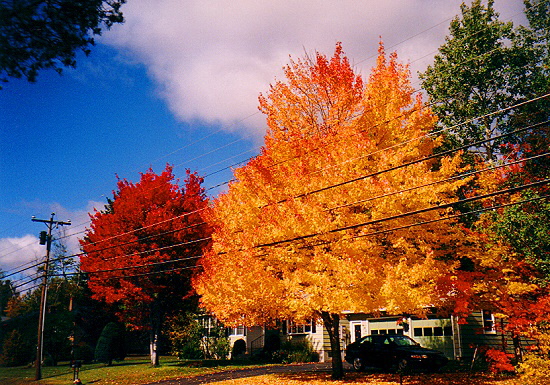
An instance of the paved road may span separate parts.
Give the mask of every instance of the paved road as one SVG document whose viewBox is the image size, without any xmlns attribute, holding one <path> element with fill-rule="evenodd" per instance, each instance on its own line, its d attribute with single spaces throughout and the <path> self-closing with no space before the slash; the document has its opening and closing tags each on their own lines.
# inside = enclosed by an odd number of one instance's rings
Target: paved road
<svg viewBox="0 0 550 385">
<path fill-rule="evenodd" d="M 283 365 L 264 367 L 232 370 L 197 376 L 183 378 L 172 380 L 166 380 L 149 384 L 147 385 L 194 385 L 205 384 L 234 379 L 259 376 L 267 374 L 276 373 L 303 372 L 331 372 L 331 363 L 308 363 L 306 364 L 301 364 Z"/>
</svg>

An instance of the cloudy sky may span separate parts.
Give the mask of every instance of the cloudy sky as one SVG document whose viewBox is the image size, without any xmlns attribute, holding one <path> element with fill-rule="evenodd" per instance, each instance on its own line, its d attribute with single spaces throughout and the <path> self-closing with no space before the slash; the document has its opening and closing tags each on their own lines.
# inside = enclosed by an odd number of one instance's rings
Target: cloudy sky
<svg viewBox="0 0 550 385">
<path fill-rule="evenodd" d="M 222 184 L 231 178 L 231 167 L 257 153 L 265 131 L 264 117 L 257 110 L 258 93 L 267 91 L 270 83 L 281 76 L 281 68 L 288 63 L 289 55 L 295 58 L 318 51 L 330 56 L 339 40 L 356 70 L 366 77 L 374 63 L 380 38 L 388 51 L 396 51 L 401 60 L 411 65 L 414 86 L 418 87 L 416 73 L 425 69 L 444 40 L 451 19 L 460 13 L 460 0 L 279 0 L 275 1 L 249 0 L 130 0 L 122 7 L 127 22 L 104 33 L 89 57 L 80 57 L 77 68 L 64 71 L 63 77 L 51 72 L 41 72 L 36 85 L 20 80 L 9 81 L 0 92 L 0 269 L 8 273 L 43 256 L 46 249 L 38 244 L 37 234 L 46 227 L 31 220 L 31 216 L 48 219 L 53 211 L 57 220 L 73 220 L 67 230 L 67 245 L 77 252 L 78 239 L 88 224 L 88 214 L 94 207 L 101 209 L 115 187 L 117 175 L 135 182 L 150 167 L 159 173 L 167 163 L 174 165 L 175 174 L 182 178 L 187 167 L 203 175 L 210 195 L 215 196 Z M 494 0 L 501 20 L 524 24 L 522 0 Z"/>
</svg>

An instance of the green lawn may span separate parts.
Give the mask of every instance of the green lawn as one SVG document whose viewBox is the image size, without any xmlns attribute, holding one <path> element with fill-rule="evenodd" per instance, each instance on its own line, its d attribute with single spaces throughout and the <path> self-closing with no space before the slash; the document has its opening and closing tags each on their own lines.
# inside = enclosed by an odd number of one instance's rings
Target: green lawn
<svg viewBox="0 0 550 385">
<path fill-rule="evenodd" d="M 246 366 L 225 362 L 208 361 L 204 362 L 190 362 L 180 361 L 174 357 L 161 357 L 161 367 L 152 368 L 149 363 L 149 357 L 131 357 L 121 362 L 116 362 L 110 367 L 100 364 L 93 364 L 83 365 L 80 371 L 80 378 L 84 384 L 95 384 L 102 385 L 106 384 L 129 385 L 142 384 L 172 378 L 184 377 L 224 370 L 241 368 Z M 36 385 L 68 385 L 73 383 L 73 369 L 69 367 L 67 363 L 62 363 L 56 367 L 42 367 L 42 381 L 34 381 L 35 369 L 24 367 L 6 368 L 0 367 L 0 384 L 7 385 L 31 384 Z"/>
</svg>

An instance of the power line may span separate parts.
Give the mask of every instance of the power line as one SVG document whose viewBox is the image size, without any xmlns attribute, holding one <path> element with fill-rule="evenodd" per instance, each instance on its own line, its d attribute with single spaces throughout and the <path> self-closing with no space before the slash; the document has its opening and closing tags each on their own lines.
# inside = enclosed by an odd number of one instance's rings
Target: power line
<svg viewBox="0 0 550 385">
<path fill-rule="evenodd" d="M 465 178 L 485 172 L 520 164 L 545 157 L 550 156 L 550 152 L 546 152 L 535 156 L 497 165 L 485 168 L 480 170 L 476 170 L 444 179 L 435 181 L 421 185 L 415 186 L 409 188 L 391 192 L 357 201 L 325 209 L 328 211 L 332 211 L 341 208 L 352 206 L 358 204 L 365 203 L 377 199 L 389 197 L 394 195 L 412 191 L 421 188 L 429 187 L 437 184 Z"/>
<path fill-rule="evenodd" d="M 495 50 L 488 51 L 476 56 L 476 57 L 468 59 L 468 60 L 472 60 L 475 58 L 481 58 L 485 57 L 489 55 L 493 52 L 496 52 L 496 48 Z M 214 187 L 214 188 L 219 187 L 228 183 L 230 182 L 224 182 L 215 186 Z M 248 117 L 244 118 L 243 120 L 247 119 L 251 116 L 254 115 L 258 114 L 256 113 L 254 114 L 253 114 Z M 77 233 L 80 234 L 86 231 L 84 229 L 84 231 Z M 477 31 L 474 35 L 480 32 L 481 31 Z M 205 139 L 203 138 L 201 139 L 199 139 L 199 141 Z M 226 145 L 224 146 L 222 146 L 222 148 L 228 146 Z M 190 144 L 186 146 L 182 148 L 184 148 L 190 145 Z M 417 90 L 416 90 L 412 93 L 417 92 Z M 196 143 L 198 141 L 196 141 L 192 143 Z M 204 137 L 207 138 L 208 136 Z M 441 21 L 440 25 L 442 23 Z"/>
<path fill-rule="evenodd" d="M 196 256 L 181 258 L 173 260 L 168 260 L 166 261 L 149 263 L 144 265 L 136 265 L 116 268 L 96 270 L 92 271 L 87 271 L 76 273 L 68 273 L 68 275 L 87 274 L 96 274 L 113 272 L 131 270 L 131 269 L 148 268 L 157 266 L 161 266 L 165 265 L 170 264 L 197 259 L 202 257 L 202 254 Z M 63 276 L 63 274 L 52 274 L 48 276 Z M 175 245 L 170 247 L 176 247 L 180 245 Z"/>
<path fill-rule="evenodd" d="M 377 220 L 337 229 L 332 230 L 331 232 L 342 231 L 348 229 L 371 224 L 384 222 L 412 215 L 431 210 L 442 209 L 460 203 L 483 199 L 506 193 L 511 193 L 538 186 L 548 183 L 550 179 L 544 180 L 491 193 L 480 196 L 468 198 L 463 200 L 445 205 L 434 206 L 419 210 Z M 547 195 L 542 197 L 534 198 L 515 202 L 507 204 L 503 204 L 439 218 L 432 220 L 405 225 L 381 230 L 371 233 L 357 235 L 352 238 L 370 236 L 390 232 L 396 230 L 413 227 L 456 218 L 467 215 L 518 205 L 547 198 Z M 148 265 L 137 265 L 120 268 L 86 272 L 86 274 L 93 274 L 105 272 L 122 271 L 156 265 L 163 265 L 200 258 L 202 255 L 188 257 L 175 260 L 161 262 Z M 158 274 L 162 274 L 182 269 L 197 268 L 199 265 L 185 267 L 138 274 L 110 277 L 112 279 L 134 277 Z M 283 242 L 295 241 L 295 240 L 308 238 L 315 235 L 322 235 L 319 233 L 269 244 L 265 244 L 253 246 L 252 248 L 263 248 L 267 246 L 274 246 Z M 78 273 L 70 273 L 67 275 L 75 275 Z M 144 253 L 151 252 L 146 250 Z"/>
<path fill-rule="evenodd" d="M 547 121 L 535 124 L 519 129 L 509 133 L 471 143 L 460 147 L 424 157 L 398 165 L 354 178 L 335 184 L 334 184 L 286 198 L 270 204 L 265 205 L 264 207 L 274 204 L 279 204 L 287 201 L 291 199 L 296 199 L 305 197 L 337 187 L 339 187 L 362 180 L 387 173 L 388 172 L 395 171 L 406 167 L 437 158 L 455 153 L 459 151 L 464 150 L 477 145 L 505 137 L 509 135 L 521 132 L 542 126 L 548 124 L 550 121 Z M 372 153 L 365 156 L 371 156 L 375 153 Z M 415 138 L 412 140 L 417 140 L 420 138 Z M 550 94 L 545 95 L 550 97 Z"/>
<path fill-rule="evenodd" d="M 337 184 L 325 187 L 321 189 L 314 190 L 307 193 L 294 196 L 293 198 L 298 198 L 316 193 L 347 184 L 378 175 L 415 164 L 447 155 L 479 144 L 483 142 L 498 139 L 498 137 L 477 142 L 451 150 L 436 154 L 397 166 L 359 177 Z M 510 135 L 532 129 L 540 126 L 549 122 L 540 123 L 519 129 L 507 134 L 503 134 L 502 136 Z M 285 198 L 287 199 L 275 202 L 279 204 L 292 198 Z M 119 236 L 119 235 L 106 239 L 108 240 Z M 448 180 L 457 179 L 454 177 Z M 202 226 L 203 223 L 197 224 Z M 128 234 L 125 233 L 121 235 Z M 82 253 L 78 255 L 84 254 Z"/>
<path fill-rule="evenodd" d="M 391 216 L 369 221 L 337 228 L 322 233 L 318 232 L 282 240 L 256 245 L 258 247 L 274 246 L 276 245 L 314 237 L 321 235 L 355 229 L 357 228 L 402 218 L 435 210 L 452 208 L 458 204 L 468 203 L 506 193 L 511 193 L 521 191 L 528 188 L 540 186 L 550 182 L 550 179 L 544 179 L 544 180 L 531 183 L 525 185 L 508 188 L 478 196 L 461 199 L 455 202 L 447 203 L 435 206 L 431 206 L 413 211 Z"/>
<path fill-rule="evenodd" d="M 158 234 L 154 234 L 142 239 L 148 239 L 168 233 L 171 233 L 183 230 L 192 227 L 204 225 L 206 223 L 203 222 L 180 229 L 176 229 L 164 233 Z M 507 166 L 518 163 L 526 161 L 533 159 L 539 158 L 548 154 L 543 154 L 530 158 L 524 159 L 508 164 L 497 166 L 490 168 L 491 169 Z M 139 239 L 137 240 L 123 243 L 123 244 L 109 246 L 109 247 L 98 250 L 91 252 L 97 252 L 102 251 L 108 249 L 119 247 L 124 245 L 140 241 Z M 538 125 L 534 125 L 520 129 L 510 133 L 503 135 L 509 135 L 522 131 L 533 128 L 544 123 L 539 123 Z M 433 182 L 436 183 L 442 183 L 442 182 L 455 179 L 459 177 L 465 177 L 465 175 L 459 175 L 445 180 Z M 70 258 L 83 255 L 86 253 L 80 253 L 65 257 L 61 257 L 60 259 Z M 129 232 L 114 236 L 108 239 L 116 238 L 118 236 L 127 234 L 132 232 Z M 484 170 L 480 170 L 476 171 L 470 174 L 476 174 L 489 169 Z M 378 199 L 380 196 L 376 197 L 373 197 L 367 200 Z M 424 186 L 416 186 L 410 189 L 419 188 Z M 450 150 L 451 151 L 457 151 L 463 148 L 458 149 Z M 436 154 L 438 156 L 446 155 L 443 153 L 441 154 Z M 384 170 L 381 172 L 388 172 L 388 170 Z M 331 209 L 338 208 L 336 207 Z M 167 221 L 171 219 L 165 220 Z M 150 225 L 152 226 L 156 224 Z M 34 267 L 38 265 L 34 265 Z M 406 190 L 408 191 L 411 189 Z"/>
<path fill-rule="evenodd" d="M 477 196 L 466 198 L 450 203 L 431 206 L 425 208 L 365 222 L 337 228 L 324 232 L 319 232 L 269 243 L 256 245 L 252 247 L 233 251 L 242 251 L 255 248 L 261 248 L 275 246 L 281 244 L 314 237 L 348 230 L 391 221 L 432 211 L 437 210 L 452 208 L 458 204 L 468 203 L 492 197 L 521 191 L 531 188 L 541 186 L 550 182 L 550 179 L 545 179 L 527 184 L 508 188 L 493 192 Z M 413 226 L 417 226 L 422 223 L 426 224 L 459 217 L 488 210 L 493 210 L 496 206 L 490 208 L 472 211 L 465 213 L 458 214 L 419 223 L 383 230 L 386 232 Z M 500 205 L 497 207 L 506 207 L 514 205 L 519 203 L 513 203 Z M 123 270 L 136 268 L 136 266 L 129 266 L 116 270 Z M 197 241 L 202 241 L 211 240 L 210 236 Z M 149 253 L 158 249 L 156 249 L 140 252 L 143 253 Z M 525 202 L 537 200 L 538 198 L 525 200 Z M 121 257 L 131 256 L 135 254 L 129 254 Z M 231 250 L 223 253 L 231 252 Z"/>
<path fill-rule="evenodd" d="M 206 224 L 203 222 L 201 223 L 195 224 L 182 229 L 175 229 L 164 233 L 151 235 L 143 239 L 148 239 L 168 233 L 171 233 L 192 227 L 201 225 Z M 103 249 L 97 250 L 98 251 L 106 250 L 107 249 L 114 248 L 122 246 L 126 244 L 133 243 L 140 240 L 125 242 L 124 244 L 114 245 L 108 247 Z M 56 259 L 56 260 L 60 260 L 73 257 L 80 256 L 86 253 L 80 253 L 76 254 Z M 501 167 L 508 166 L 511 164 L 513 164 L 530 160 L 530 158 L 526 158 L 528 159 L 523 159 L 519 161 L 513 162 L 509 164 L 498 166 L 496 167 Z M 21 272 L 28 269 L 29 268 L 25 269 L 19 270 L 9 275 Z M 28 268 L 37 267 L 42 263 L 38 263 Z M 547 154 L 543 154 L 538 156 L 533 157 L 532 159 L 538 158 Z M 477 173 L 488 170 L 478 170 L 473 173 Z M 457 176 L 455 177 L 449 178 L 449 180 L 454 179 L 461 176 Z M 145 251 L 150 253 L 156 249 Z M 418 188 L 423 186 L 416 186 L 412 188 Z M 379 197 L 374 197 L 370 199 L 375 199 Z M 437 181 L 437 183 L 444 182 L 442 181 Z M 531 126 L 527 128 L 532 128 Z M 91 252 L 96 252 L 95 250 Z"/>
<path fill-rule="evenodd" d="M 429 224 L 454 219 L 473 214 L 478 214 L 489 211 L 526 204 L 527 203 L 543 200 L 550 198 L 550 194 L 538 197 L 526 199 L 504 204 L 490 206 L 479 209 L 438 218 L 431 220 L 414 223 L 410 223 L 405 225 L 384 229 L 369 233 L 355 235 L 350 238 L 344 240 L 373 236 L 404 229 L 421 226 Z M 107 279 L 121 279 L 152 275 L 163 274 L 184 269 L 192 269 L 202 267 L 201 263 L 196 265 L 183 267 L 137 274 L 131 274 L 119 276 L 115 276 L 107 277 Z M 101 270 L 79 273 L 69 273 L 68 275 L 75 275 L 82 274 L 91 275 L 115 271 L 124 271 L 134 269 L 140 267 L 147 267 L 148 265 L 132 266 L 117 269 Z M 317 246 L 339 242 L 339 241 L 324 241 L 310 246 Z M 196 259 L 206 256 L 203 254 L 191 257 L 181 259 L 183 260 Z M 260 246 L 253 246 L 248 249 L 262 248 L 266 246 L 262 245 Z M 215 255 L 225 254 L 228 252 L 220 252 Z M 171 263 L 172 261 L 166 261 L 161 264 Z M 51 276 L 61 276 L 59 274 Z M 178 262 L 178 259 L 172 262 Z M 246 249 L 236 250 L 243 251 Z"/>
</svg>

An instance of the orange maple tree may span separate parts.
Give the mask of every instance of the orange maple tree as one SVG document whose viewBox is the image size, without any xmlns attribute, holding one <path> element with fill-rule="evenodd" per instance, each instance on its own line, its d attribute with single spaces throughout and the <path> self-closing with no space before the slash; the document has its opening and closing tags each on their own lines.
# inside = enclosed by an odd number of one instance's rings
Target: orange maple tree
<svg viewBox="0 0 550 385">
<path fill-rule="evenodd" d="M 450 276 L 459 268 L 459 258 L 474 255 L 478 249 L 455 219 L 443 220 L 453 212 L 447 205 L 457 200 L 456 192 L 468 179 L 448 179 L 463 171 L 459 155 L 419 161 L 431 155 L 438 141 L 427 134 L 433 129 L 435 118 L 431 111 L 423 106 L 420 96 L 414 98 L 408 67 L 399 63 L 396 54 L 386 55 L 381 44 L 377 63 L 366 83 L 354 71 L 338 43 L 331 59 L 321 54 L 292 61 L 285 68 L 286 81 L 276 81 L 266 95 L 260 95 L 260 110 L 266 114 L 269 129 L 260 155 L 235 171 L 235 179 L 226 193 L 219 196 L 207 214 L 214 231 L 212 250 L 200 261 L 205 270 L 193 280 L 204 306 L 224 322 L 249 325 L 284 319 L 300 322 L 312 318 L 322 320 L 330 336 L 334 379 L 343 377 L 339 337 L 339 318 L 344 311 L 377 313 L 382 309 L 394 314 L 409 313 L 424 314 L 427 306 L 439 306 L 455 290 Z M 424 210 L 440 205 L 444 208 Z"/>
<path fill-rule="evenodd" d="M 210 230 L 200 215 L 208 203 L 201 186 L 202 178 L 188 171 L 182 189 L 173 178 L 172 167 L 168 166 L 159 176 L 150 170 L 142 174 L 139 182 L 135 184 L 126 180 L 118 180 L 118 189 L 103 211 L 96 211 L 91 217 L 91 226 L 81 243 L 84 254 L 81 258 L 81 269 L 88 274 L 88 285 L 95 299 L 120 305 L 119 317 L 135 328 L 147 328 L 151 331 L 151 363 L 158 366 L 157 344 L 164 316 L 180 308 L 193 293 L 190 283 L 190 277 L 203 248 L 209 245 Z"/>
</svg>

